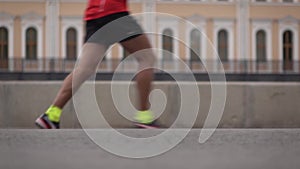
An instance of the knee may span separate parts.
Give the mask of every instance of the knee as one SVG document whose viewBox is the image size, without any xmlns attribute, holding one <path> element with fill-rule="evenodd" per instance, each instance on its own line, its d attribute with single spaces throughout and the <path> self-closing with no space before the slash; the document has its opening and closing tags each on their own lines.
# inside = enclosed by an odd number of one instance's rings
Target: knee
<svg viewBox="0 0 300 169">
<path fill-rule="evenodd" d="M 137 56 L 136 57 L 138 62 L 140 66 L 145 67 L 153 67 L 156 61 L 156 58 L 153 52 L 145 52 L 147 53 L 140 54 Z"/>
<path fill-rule="evenodd" d="M 85 80 L 89 78 L 91 76 L 96 72 L 96 70 L 91 68 L 79 68 L 75 69 L 75 74 L 77 78 Z"/>
</svg>

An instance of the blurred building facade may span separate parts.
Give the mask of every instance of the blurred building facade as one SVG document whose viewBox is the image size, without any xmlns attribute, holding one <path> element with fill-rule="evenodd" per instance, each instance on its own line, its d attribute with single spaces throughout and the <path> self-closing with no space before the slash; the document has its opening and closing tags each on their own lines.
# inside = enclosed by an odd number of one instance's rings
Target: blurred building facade
<svg viewBox="0 0 300 169">
<path fill-rule="evenodd" d="M 203 63 L 212 69 L 218 69 L 215 52 L 219 55 L 226 71 L 233 72 L 245 71 L 252 72 L 259 70 L 263 72 L 282 72 L 286 71 L 299 72 L 300 36 L 300 0 L 294 0 L 130 0 L 129 5 L 138 22 L 144 27 L 145 31 L 157 34 L 149 34 L 152 43 L 155 48 L 167 50 L 175 55 L 170 55 L 165 52 L 157 51 L 158 61 L 159 66 L 165 66 L 175 71 L 184 71 L 184 67 L 178 63 L 178 57 L 193 67 L 195 71 L 204 71 Z M 11 71 L 27 70 L 31 71 L 68 70 L 74 65 L 74 61 L 79 55 L 85 34 L 83 16 L 87 0 L 0 0 L 0 69 Z M 116 65 L 112 60 L 120 60 L 128 54 L 118 45 L 114 45 L 105 58 L 105 64 L 101 66 L 103 71 L 112 71 Z M 155 15 L 149 13 L 145 15 L 146 12 L 160 13 Z"/>
</svg>

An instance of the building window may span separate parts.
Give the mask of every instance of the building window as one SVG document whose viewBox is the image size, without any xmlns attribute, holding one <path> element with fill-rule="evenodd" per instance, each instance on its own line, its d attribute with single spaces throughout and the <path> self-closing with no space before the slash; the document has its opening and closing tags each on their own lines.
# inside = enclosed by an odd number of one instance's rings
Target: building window
<svg viewBox="0 0 300 169">
<path fill-rule="evenodd" d="M 193 29 L 190 34 L 190 40 L 191 38 L 190 47 L 190 57 L 191 61 L 201 61 L 200 59 L 201 55 L 201 51 L 200 47 L 201 43 L 201 32 L 199 30 L 195 29 Z"/>
<path fill-rule="evenodd" d="M 290 70 L 292 69 L 293 53 L 293 35 L 292 31 L 288 30 L 283 33 L 283 52 L 284 70 Z"/>
<path fill-rule="evenodd" d="M 266 32 L 263 30 L 259 30 L 256 34 L 256 53 L 257 61 L 261 62 L 265 62 L 266 60 L 266 54 L 267 56 L 266 47 Z"/>
<path fill-rule="evenodd" d="M 223 29 L 218 32 L 218 53 L 221 61 L 228 61 L 228 32 L 225 30 Z"/>
<path fill-rule="evenodd" d="M 66 39 L 67 43 L 66 50 L 67 48 L 66 53 L 67 51 L 66 55 L 66 58 L 69 59 L 76 59 L 77 57 L 77 32 L 75 28 L 70 28 L 67 30 Z"/>
<path fill-rule="evenodd" d="M 8 29 L 7 29 L 4 27 L 0 27 L 0 57 L 1 61 L 3 59 L 7 60 L 5 59 L 8 59 Z"/>
<path fill-rule="evenodd" d="M 7 69 L 8 67 L 8 29 L 7 29 L 4 27 L 0 27 L 0 69 Z"/>
<path fill-rule="evenodd" d="M 37 59 L 37 30 L 34 28 L 31 27 L 26 30 L 26 59 Z"/>
<path fill-rule="evenodd" d="M 165 29 L 163 32 L 162 38 L 163 56 L 163 60 L 172 60 L 173 48 L 173 31 L 170 29 Z"/>
<path fill-rule="evenodd" d="M 124 60 L 126 58 L 129 60 L 131 58 L 127 58 L 130 54 L 123 46 L 122 60 Z M 105 58 L 105 57 L 104 56 L 104 58 Z"/>
</svg>

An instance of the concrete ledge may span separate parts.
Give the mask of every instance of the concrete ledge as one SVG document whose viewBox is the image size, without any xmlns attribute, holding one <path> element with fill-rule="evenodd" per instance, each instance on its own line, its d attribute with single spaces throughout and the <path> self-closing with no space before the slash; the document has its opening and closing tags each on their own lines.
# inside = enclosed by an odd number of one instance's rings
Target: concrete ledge
<svg viewBox="0 0 300 169">
<path fill-rule="evenodd" d="M 300 83 L 286 82 L 288 83 L 252 82 L 243 83 L 237 82 L 231 82 L 227 84 L 227 98 L 224 113 L 219 125 L 220 128 L 300 128 L 300 106 L 299 102 L 300 92 Z M 0 128 L 35 128 L 33 123 L 36 117 L 45 111 L 54 98 L 62 82 L 17 82 L 0 82 Z M 124 128 L 132 127 L 132 123 L 119 114 L 112 100 L 111 89 L 111 82 L 97 82 L 95 86 L 95 93 L 98 104 L 105 118 L 113 127 Z M 155 82 L 154 88 L 163 91 L 167 100 L 163 113 L 158 120 L 166 126 L 171 125 L 176 118 L 180 107 L 180 93 L 175 82 Z M 194 127 L 202 127 L 206 119 L 211 101 L 211 97 L 210 84 L 206 82 L 199 82 L 198 85 L 201 99 L 199 113 Z M 61 123 L 63 128 L 79 128 L 81 127 L 77 119 L 72 100 L 67 105 L 64 110 Z M 103 119 L 92 119 L 92 116 L 86 115 L 87 120 L 91 120 L 88 127 L 108 127 L 103 123 Z M 132 103 L 137 105 L 136 92 L 133 84 L 129 92 Z M 161 99 L 153 99 L 153 105 L 159 105 L 160 105 Z M 175 127 L 187 127 L 184 121 L 177 124 Z M 121 88 L 126 82 L 118 82 Z M 131 116 L 135 112 L 126 112 Z M 131 110 L 124 105 L 126 111 Z M 189 117 L 189 111 L 185 114 Z M 160 110 L 159 106 L 154 107 Z M 187 86 L 190 83 L 185 82 Z M 86 100 L 91 98 L 82 98 Z M 91 113 L 88 110 L 87 114 Z"/>
<path fill-rule="evenodd" d="M 133 169 L 151 169 L 155 168 L 170 169 L 180 169 L 184 168 L 195 169 L 252 169 L 256 168 L 271 169 L 299 169 L 300 163 L 299 159 L 300 149 L 300 129 L 277 129 L 273 130 L 265 129 L 252 130 L 234 129 L 219 129 L 214 134 L 206 143 L 200 145 L 197 141 L 199 136 L 200 130 L 192 130 L 184 140 L 171 150 L 161 155 L 155 157 L 144 159 L 130 159 L 115 156 L 102 149 L 92 142 L 82 130 L 14 130 L 10 129 L 6 130 L 1 129 L 0 132 L 0 168 L 27 169 L 51 169 L 55 168 L 70 169 L 80 169 L 84 168 L 91 169 L 107 168 L 120 169 L 128 168 Z M 159 132 L 163 130 L 141 130 L 121 129 L 120 132 L 133 137 L 143 137 Z M 123 143 L 125 147 L 129 143 Z M 103 131 L 107 132 L 107 130 L 98 130 Z M 106 139 L 109 140 L 109 135 Z"/>
</svg>

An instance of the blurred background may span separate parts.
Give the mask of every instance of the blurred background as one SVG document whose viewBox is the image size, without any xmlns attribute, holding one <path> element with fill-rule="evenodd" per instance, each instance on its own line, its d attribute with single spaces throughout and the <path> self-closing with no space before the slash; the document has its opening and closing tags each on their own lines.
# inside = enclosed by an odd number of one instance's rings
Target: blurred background
<svg viewBox="0 0 300 169">
<path fill-rule="evenodd" d="M 176 16 L 156 15 L 136 15 L 137 21 L 143 26 L 146 31 L 158 33 L 155 35 L 150 35 L 153 46 L 173 53 L 187 63 L 195 73 L 206 73 L 203 63 L 207 65 L 207 69 L 216 73 L 220 71 L 218 63 L 211 53 L 212 48 L 216 49 L 222 61 L 226 73 L 273 74 L 290 74 L 299 73 L 299 33 L 300 5 L 297 0 L 176 0 L 130 0 L 129 4 L 132 14 L 150 12 L 166 13 Z M 0 0 L 0 71 L 5 73 L 22 72 L 71 72 L 81 49 L 85 37 L 83 15 L 87 0 Z M 114 45 L 99 67 L 99 72 L 113 72 L 120 61 L 129 54 L 118 45 Z M 158 66 L 174 72 L 185 72 L 178 62 L 178 58 L 162 53 L 158 53 Z M 123 71 L 130 71 L 133 66 L 125 66 Z M 187 44 L 179 43 L 174 37 L 182 39 Z M 177 17 L 183 18 L 194 25 L 188 24 Z M 2 74 L 0 79 L 5 79 L 4 75 Z"/>
<path fill-rule="evenodd" d="M 209 108 L 211 96 L 208 72 L 214 74 L 217 80 L 222 71 L 223 65 L 228 83 L 226 103 L 223 117 L 218 127 L 237 128 L 257 127 L 262 128 L 300 127 L 300 107 L 298 103 L 300 93 L 299 58 L 300 6 L 300 2 L 296 0 L 149 0 L 129 0 L 129 6 L 136 19 L 147 32 L 155 32 L 155 34 L 148 34 L 153 46 L 169 52 L 161 52 L 157 49 L 157 67 L 168 71 L 168 73 L 157 70 L 155 78 L 155 87 L 163 91 L 168 101 L 164 113 L 161 117 L 161 121 L 168 125 L 172 124 L 178 112 L 180 103 L 180 93 L 175 83 L 167 82 L 175 80 L 168 74 L 173 73 L 179 79 L 187 81 L 186 68 L 179 62 L 179 58 L 191 69 L 198 83 L 201 99 L 199 114 L 195 127 L 203 127 Z M 15 128 L 34 128 L 33 122 L 38 115 L 45 111 L 55 96 L 63 79 L 73 69 L 82 47 L 85 34 L 83 16 L 87 0 L 0 0 L 0 120 L 0 127 Z M 119 64 L 128 54 L 120 45 L 116 44 L 109 51 L 99 66 L 97 80 L 96 94 L 99 101 L 103 101 L 102 109 L 113 126 L 120 127 L 131 127 L 130 123 L 117 114 L 111 97 L 109 85 L 114 71 Z M 74 112 L 74 108 L 71 100 L 64 111 L 74 113 L 63 113 L 62 127 L 69 128 L 80 127 Z M 133 59 L 128 59 L 121 68 L 125 76 L 135 71 L 137 64 Z M 222 63 L 218 62 L 214 50 L 218 53 Z M 159 14 L 142 15 L 150 12 Z M 134 98 L 135 92 L 129 94 Z M 183 122 L 179 127 L 186 126 Z"/>
<path fill-rule="evenodd" d="M 157 89 L 152 98 L 152 104 L 161 124 L 166 127 L 173 124 L 178 115 L 183 99 L 186 107 L 183 118 L 187 118 L 176 122 L 174 128 L 187 128 L 191 120 L 196 120 L 193 127 L 202 129 L 205 122 L 207 127 L 216 127 L 215 119 L 206 120 L 212 103 L 223 106 L 223 100 L 225 105 L 222 117 L 213 136 L 204 144 L 198 143 L 200 130 L 192 130 L 185 140 L 172 150 L 156 157 L 139 160 L 134 160 L 114 156 L 96 146 L 81 129 L 83 125 L 79 122 L 72 99 L 64 108 L 61 120 L 61 130 L 50 131 L 25 129 L 36 129 L 34 122 L 51 104 L 64 79 L 73 69 L 81 50 L 85 33 L 84 11 L 88 0 L 0 0 L 0 168 L 52 168 L 161 168 L 165 169 L 190 168 L 220 169 L 237 168 L 251 169 L 256 168 L 272 169 L 277 168 L 299 169 L 300 139 L 300 74 L 299 57 L 300 53 L 300 0 L 128 0 L 130 11 L 147 32 L 155 32 L 148 35 L 157 52 L 157 67 L 166 71 L 156 70 L 153 89 Z M 142 137 L 153 132 L 148 130 L 126 130 L 133 127 L 132 122 L 120 114 L 126 114 L 132 117 L 133 113 L 126 102 L 120 102 L 124 109 L 119 112 L 114 104 L 111 91 L 112 77 L 115 69 L 129 53 L 116 43 L 109 51 L 99 66 L 95 84 L 95 95 L 99 106 L 106 121 L 114 128 L 125 128 L 123 132 L 131 136 Z M 189 119 L 191 113 L 193 94 L 188 98 L 182 98 L 181 92 L 173 77 L 183 81 L 182 85 L 188 89 L 192 83 L 183 62 L 191 70 L 197 82 L 200 98 L 199 109 L 197 119 Z M 82 114 L 81 119 L 86 122 L 85 128 L 106 128 L 104 121 L 89 115 L 94 111 L 79 102 L 79 107 L 86 111 Z M 226 99 L 212 98 L 209 72 L 216 85 L 221 85 L 223 68 L 227 78 Z M 118 81 L 119 89 L 125 86 L 137 66 L 133 59 L 128 59 L 121 68 L 123 81 Z M 138 103 L 133 82 L 128 93 L 133 104 Z M 119 142 L 108 135 L 104 141 L 115 143 Z M 177 136 L 166 137 L 168 145 Z M 85 102 L 92 103 L 89 97 L 80 97 Z M 128 147 L 129 142 L 123 142 L 119 147 Z M 138 146 L 139 150 L 146 150 L 149 146 Z M 222 63 L 217 60 L 217 53 Z M 163 112 L 157 114 L 156 109 Z M 161 132 L 165 129 L 153 131 Z M 74 131 L 68 129 L 79 129 Z"/>
</svg>

